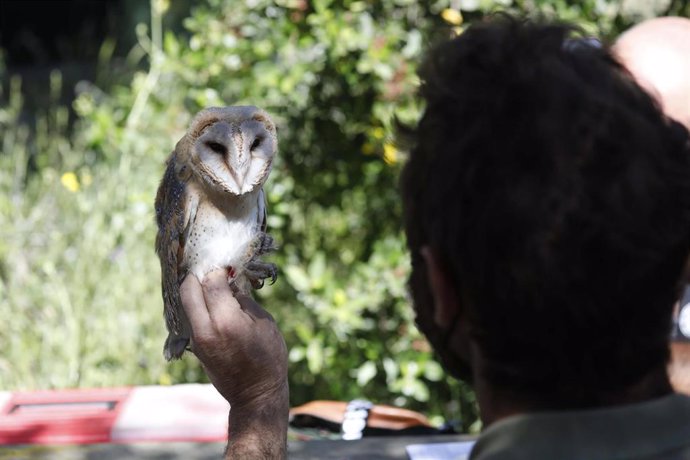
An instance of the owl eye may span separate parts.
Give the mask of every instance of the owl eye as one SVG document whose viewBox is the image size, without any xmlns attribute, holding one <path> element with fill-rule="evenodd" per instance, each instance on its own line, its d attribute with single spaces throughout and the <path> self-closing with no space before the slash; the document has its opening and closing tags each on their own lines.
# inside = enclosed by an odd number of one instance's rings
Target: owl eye
<svg viewBox="0 0 690 460">
<path fill-rule="evenodd" d="M 217 142 L 209 141 L 207 143 L 206 141 L 206 146 L 216 153 L 223 155 L 226 153 L 226 147 L 221 144 Z"/>
<path fill-rule="evenodd" d="M 250 151 L 252 151 L 259 147 L 263 139 L 261 137 L 257 137 L 252 143 L 250 147 Z"/>
</svg>

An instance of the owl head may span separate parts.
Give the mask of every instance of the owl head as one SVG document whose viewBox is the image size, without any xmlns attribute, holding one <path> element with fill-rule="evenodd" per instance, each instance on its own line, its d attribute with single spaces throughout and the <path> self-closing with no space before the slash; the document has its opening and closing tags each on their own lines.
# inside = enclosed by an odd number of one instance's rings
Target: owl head
<svg viewBox="0 0 690 460">
<path fill-rule="evenodd" d="M 183 164 L 189 165 L 193 174 L 206 186 L 213 190 L 238 195 L 242 195 L 262 186 L 269 174 L 277 148 L 276 127 L 266 112 L 253 106 L 218 107 L 204 109 L 194 117 L 186 134 L 177 145 L 176 153 Z"/>
</svg>

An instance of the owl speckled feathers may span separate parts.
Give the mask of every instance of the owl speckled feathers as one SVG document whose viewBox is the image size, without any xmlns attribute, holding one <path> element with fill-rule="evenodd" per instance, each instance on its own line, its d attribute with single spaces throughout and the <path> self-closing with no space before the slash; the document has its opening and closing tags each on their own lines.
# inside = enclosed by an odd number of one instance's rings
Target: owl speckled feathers
<svg viewBox="0 0 690 460">
<path fill-rule="evenodd" d="M 267 278 L 276 279 L 276 266 L 261 260 L 260 256 L 274 249 L 272 239 L 266 232 L 266 211 L 263 185 L 269 174 L 277 149 L 276 129 L 268 114 L 252 105 L 206 109 L 197 114 L 184 137 L 179 141 L 167 161 L 167 166 L 156 196 L 155 204 L 157 225 L 156 250 L 161 263 L 164 316 L 169 334 L 164 346 L 164 355 L 167 360 L 180 358 L 190 341 L 191 329 L 181 304 L 179 288 L 185 276 L 192 272 L 201 282 L 209 271 L 220 268 L 227 268 L 230 282 L 236 292 L 247 294 L 251 287 L 259 289 Z"/>
</svg>

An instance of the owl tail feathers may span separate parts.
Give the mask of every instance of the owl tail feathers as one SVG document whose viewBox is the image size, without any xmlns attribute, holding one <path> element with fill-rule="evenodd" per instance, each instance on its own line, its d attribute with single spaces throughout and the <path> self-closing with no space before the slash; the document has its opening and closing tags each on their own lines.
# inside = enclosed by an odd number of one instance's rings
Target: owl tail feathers
<svg viewBox="0 0 690 460">
<path fill-rule="evenodd" d="M 165 341 L 163 353 L 166 360 L 169 361 L 177 359 L 180 359 L 189 344 L 190 340 L 189 337 L 183 337 L 169 334 Z"/>
</svg>

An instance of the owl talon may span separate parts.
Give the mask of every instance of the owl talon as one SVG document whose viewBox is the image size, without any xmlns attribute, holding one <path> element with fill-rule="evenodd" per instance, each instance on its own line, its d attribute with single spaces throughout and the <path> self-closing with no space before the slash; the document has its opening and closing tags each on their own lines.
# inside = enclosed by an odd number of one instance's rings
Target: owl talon
<svg viewBox="0 0 690 460">
<path fill-rule="evenodd" d="M 264 285 L 264 280 L 270 278 L 272 282 L 269 284 L 274 284 L 277 278 L 277 268 L 274 264 L 257 261 L 248 263 L 245 269 L 245 275 L 254 289 L 261 289 Z"/>
<path fill-rule="evenodd" d="M 272 252 L 276 249 L 273 238 L 269 234 L 265 233 L 261 233 L 261 234 L 255 243 L 255 256 L 260 256 Z"/>
</svg>

